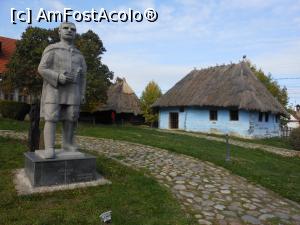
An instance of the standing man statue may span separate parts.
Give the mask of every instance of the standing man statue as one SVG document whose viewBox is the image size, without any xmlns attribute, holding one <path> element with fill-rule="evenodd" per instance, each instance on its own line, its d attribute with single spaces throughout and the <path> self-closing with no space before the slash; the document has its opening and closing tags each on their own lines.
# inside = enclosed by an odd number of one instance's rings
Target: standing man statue
<svg viewBox="0 0 300 225">
<path fill-rule="evenodd" d="M 80 104 L 85 103 L 86 75 L 86 64 L 83 56 L 78 49 L 74 48 L 74 42 L 76 31 L 75 23 L 62 22 L 59 27 L 60 42 L 50 45 L 44 50 L 41 61 L 38 68 L 38 71 L 43 78 L 43 85 L 41 103 L 41 117 L 45 118 L 44 135 L 45 152 L 43 157 L 48 158 L 55 158 L 55 137 L 56 125 L 58 121 L 62 121 L 63 136 L 62 145 L 62 150 L 72 152 L 77 151 L 77 148 L 74 143 L 74 131 L 77 119 L 78 119 L 80 110 Z"/>
</svg>

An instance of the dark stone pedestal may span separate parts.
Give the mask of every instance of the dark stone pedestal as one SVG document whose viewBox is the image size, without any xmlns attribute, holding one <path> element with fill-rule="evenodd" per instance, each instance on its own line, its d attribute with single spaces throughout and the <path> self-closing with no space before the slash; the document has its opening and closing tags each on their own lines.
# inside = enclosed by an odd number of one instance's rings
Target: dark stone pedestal
<svg viewBox="0 0 300 225">
<path fill-rule="evenodd" d="M 54 159 L 45 159 L 39 154 L 35 152 L 28 152 L 24 153 L 25 157 L 25 172 L 31 182 L 32 186 L 47 186 L 54 185 L 67 184 L 79 182 L 85 182 L 95 180 L 97 175 L 96 170 L 96 157 L 88 154 L 82 153 L 78 153 L 74 155 L 70 154 L 59 154 L 62 152 L 58 151 L 58 156 Z"/>
</svg>

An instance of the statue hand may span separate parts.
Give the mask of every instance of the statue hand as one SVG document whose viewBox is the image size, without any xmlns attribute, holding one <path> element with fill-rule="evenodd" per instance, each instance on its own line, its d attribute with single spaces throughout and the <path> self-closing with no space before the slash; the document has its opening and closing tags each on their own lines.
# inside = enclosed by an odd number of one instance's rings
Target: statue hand
<svg viewBox="0 0 300 225">
<path fill-rule="evenodd" d="M 65 75 L 63 74 L 59 74 L 58 80 L 60 84 L 65 84 L 67 81 L 67 79 Z"/>
<path fill-rule="evenodd" d="M 73 77 L 67 72 L 64 72 L 64 76 L 66 77 L 66 81 L 68 82 L 72 82 L 73 81 Z"/>
</svg>

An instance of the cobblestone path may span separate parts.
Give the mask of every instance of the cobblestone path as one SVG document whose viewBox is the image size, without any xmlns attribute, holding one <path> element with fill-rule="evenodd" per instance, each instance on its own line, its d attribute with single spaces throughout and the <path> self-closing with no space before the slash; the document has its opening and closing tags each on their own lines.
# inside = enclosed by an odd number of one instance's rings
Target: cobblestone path
<svg viewBox="0 0 300 225">
<path fill-rule="evenodd" d="M 279 196 L 271 191 L 260 186 L 249 183 L 246 179 L 234 175 L 225 169 L 208 162 L 198 160 L 191 157 L 170 152 L 162 149 L 121 141 L 79 136 L 76 141 L 82 148 L 102 154 L 137 169 L 141 168 L 145 169 L 163 185 L 169 188 L 181 204 L 183 208 L 191 212 L 197 219 L 200 224 L 232 224 L 291 224 L 300 225 L 300 205 L 294 202 Z M 23 133 L 17 133 L 6 131 L 0 131 L 0 135 L 23 139 L 27 136 Z"/>
<path fill-rule="evenodd" d="M 259 149 L 276 154 L 286 157 L 300 157 L 300 151 L 293 150 L 266 145 L 248 142 L 246 141 L 248 140 L 242 141 L 231 139 L 229 137 L 229 143 L 233 145 L 235 145 L 241 147 L 253 149 Z M 160 132 L 169 133 L 179 134 L 196 137 L 203 138 L 210 140 L 212 140 L 222 142 L 226 142 L 225 138 L 211 136 L 203 134 L 191 132 L 178 131 L 170 130 L 159 130 Z"/>
</svg>

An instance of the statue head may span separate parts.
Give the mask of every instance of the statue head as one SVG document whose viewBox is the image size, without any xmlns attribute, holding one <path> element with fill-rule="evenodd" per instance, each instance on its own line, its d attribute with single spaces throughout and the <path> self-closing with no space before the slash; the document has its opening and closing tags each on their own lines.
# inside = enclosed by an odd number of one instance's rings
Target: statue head
<svg viewBox="0 0 300 225">
<path fill-rule="evenodd" d="M 59 34 L 61 41 L 62 39 L 69 42 L 70 42 L 74 41 L 76 33 L 76 27 L 74 23 L 70 22 L 62 22 L 59 27 Z"/>
</svg>

